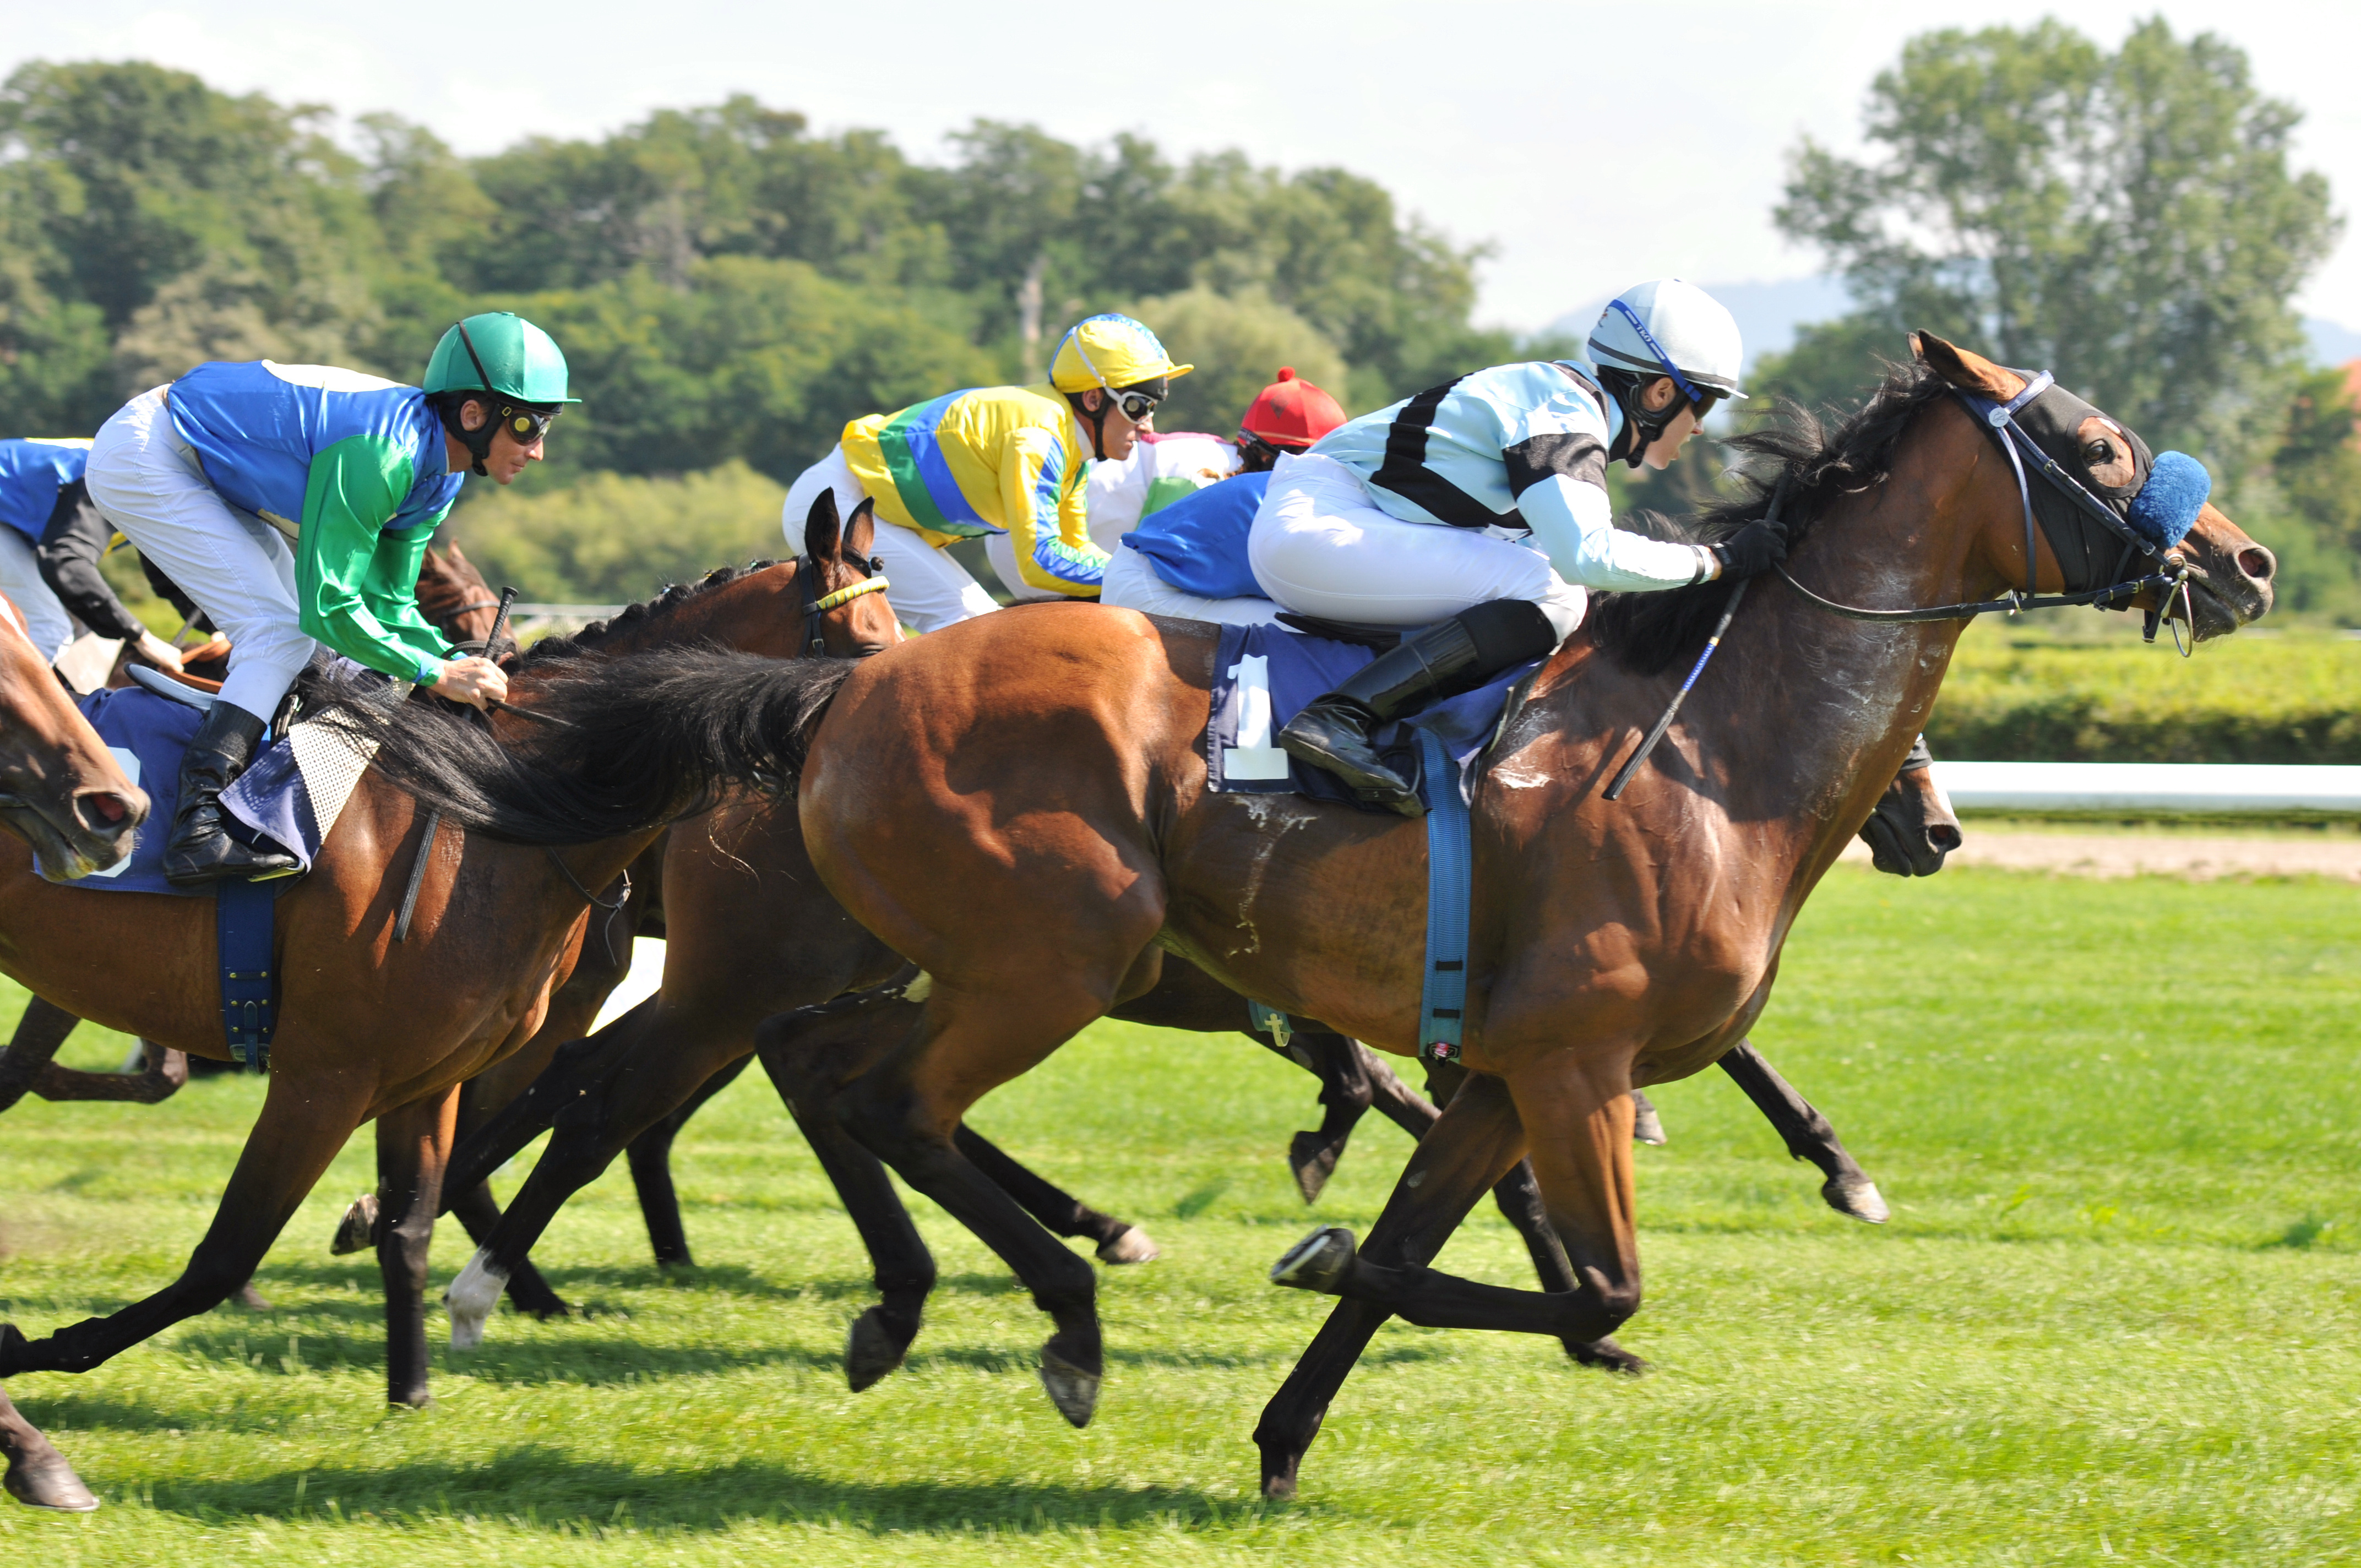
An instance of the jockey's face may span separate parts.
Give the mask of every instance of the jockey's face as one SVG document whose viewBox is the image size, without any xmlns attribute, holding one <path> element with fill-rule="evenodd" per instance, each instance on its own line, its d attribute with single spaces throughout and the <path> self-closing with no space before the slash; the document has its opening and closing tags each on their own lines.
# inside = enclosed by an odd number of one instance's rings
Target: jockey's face
<svg viewBox="0 0 2361 1568">
<path fill-rule="evenodd" d="M 1642 455 L 1642 462 L 1649 468 L 1661 471 L 1677 457 L 1684 444 L 1697 430 L 1699 422 L 1693 406 L 1685 406 Z M 1670 377 L 1661 377 L 1642 389 L 1640 395 L 1642 405 L 1653 412 L 1662 410 L 1681 395 Z"/>
<path fill-rule="evenodd" d="M 1084 407 L 1093 417 L 1104 411 L 1104 422 L 1100 429 L 1100 455 L 1110 461 L 1121 461 L 1131 457 L 1140 434 L 1154 432 L 1154 414 L 1152 410 L 1145 419 L 1134 422 L 1101 389 L 1093 389 L 1080 394 Z"/>
<path fill-rule="evenodd" d="M 529 464 L 544 460 L 545 437 L 537 435 L 530 443 L 520 444 L 505 427 L 496 432 L 483 465 L 489 477 L 502 487 L 512 483 Z M 486 405 L 471 400 L 463 405 L 460 416 L 463 426 L 471 432 L 480 429 L 493 412 Z M 467 473 L 474 461 L 463 444 L 447 436 L 451 471 Z"/>
</svg>

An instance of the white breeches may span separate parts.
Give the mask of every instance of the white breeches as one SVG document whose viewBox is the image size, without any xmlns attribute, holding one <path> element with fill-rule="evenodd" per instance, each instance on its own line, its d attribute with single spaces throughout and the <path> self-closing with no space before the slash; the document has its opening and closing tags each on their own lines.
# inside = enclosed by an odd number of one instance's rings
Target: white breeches
<svg viewBox="0 0 2361 1568">
<path fill-rule="evenodd" d="M 878 518 L 873 549 L 891 584 L 886 595 L 900 621 L 922 632 L 930 632 L 1000 608 L 994 599 L 956 560 L 912 529 Z M 801 555 L 808 510 L 824 488 L 834 491 L 840 519 L 848 518 L 866 494 L 839 447 L 807 469 L 790 487 L 783 510 L 783 532 L 791 551 Z M 1066 598 L 1023 584 L 1008 535 L 987 536 L 986 553 L 1009 592 L 1019 601 Z"/>
<path fill-rule="evenodd" d="M 74 636 L 71 617 L 39 574 L 33 541 L 12 527 L 0 525 L 0 589 L 19 609 L 29 639 L 44 659 L 53 663 Z"/>
<path fill-rule="evenodd" d="M 94 440 L 86 474 L 88 490 L 106 519 L 204 611 L 233 647 L 221 699 L 268 720 L 319 645 L 302 631 L 296 595 L 294 555 L 287 540 L 268 524 L 226 504 L 206 482 L 194 453 L 177 433 L 159 387 L 130 401 L 106 422 Z"/>
<path fill-rule="evenodd" d="M 1493 599 L 1518 598 L 1537 604 L 1563 639 L 1579 625 L 1587 605 L 1587 591 L 1560 578 L 1543 554 L 1521 543 L 1472 530 L 1402 521 L 1377 507 L 1358 476 L 1332 459 L 1310 453 L 1279 462 L 1249 534 L 1249 565 L 1259 585 L 1281 609 L 1326 619 L 1378 627 L 1423 627 Z"/>
<path fill-rule="evenodd" d="M 1116 543 L 1104 578 L 1102 603 L 1151 614 L 1221 624 L 1251 625 L 1273 623 L 1282 607 L 1268 599 L 1246 597 L 1218 598 L 1199 598 L 1170 585 L 1158 576 L 1150 559 L 1130 546 Z"/>
</svg>

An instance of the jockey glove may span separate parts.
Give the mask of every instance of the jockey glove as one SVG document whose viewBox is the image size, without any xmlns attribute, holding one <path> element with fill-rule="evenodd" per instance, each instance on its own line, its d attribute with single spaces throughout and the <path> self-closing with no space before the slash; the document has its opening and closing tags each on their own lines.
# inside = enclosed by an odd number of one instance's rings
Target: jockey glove
<svg viewBox="0 0 2361 1568">
<path fill-rule="evenodd" d="M 1786 533 L 1784 521 L 1765 518 L 1752 521 L 1734 535 L 1709 547 L 1721 565 L 1721 576 L 1734 579 L 1749 577 L 1762 574 L 1786 558 Z"/>
</svg>

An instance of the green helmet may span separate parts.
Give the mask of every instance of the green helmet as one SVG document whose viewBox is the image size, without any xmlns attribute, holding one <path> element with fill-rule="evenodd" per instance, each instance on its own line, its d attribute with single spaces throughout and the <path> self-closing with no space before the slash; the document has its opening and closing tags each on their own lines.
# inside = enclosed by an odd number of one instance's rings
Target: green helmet
<svg viewBox="0 0 2361 1568">
<path fill-rule="evenodd" d="M 544 331 L 512 313 L 500 312 L 472 315 L 445 331 L 431 356 L 422 387 L 427 394 L 483 389 L 527 403 L 551 406 L 579 401 L 568 396 L 568 370 L 561 349 Z"/>
</svg>

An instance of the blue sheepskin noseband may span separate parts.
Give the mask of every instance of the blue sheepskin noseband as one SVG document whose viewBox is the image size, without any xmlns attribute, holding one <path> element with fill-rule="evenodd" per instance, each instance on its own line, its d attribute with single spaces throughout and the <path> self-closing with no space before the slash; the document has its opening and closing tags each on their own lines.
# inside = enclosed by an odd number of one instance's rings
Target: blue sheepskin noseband
<svg viewBox="0 0 2361 1568">
<path fill-rule="evenodd" d="M 2159 552 L 2178 545 L 2190 532 L 2210 495 L 2211 477 L 2202 463 L 2183 452 L 2167 451 L 2157 455 L 2147 482 L 2130 503 L 2125 515 L 2126 523 L 2142 540 Z"/>
</svg>

